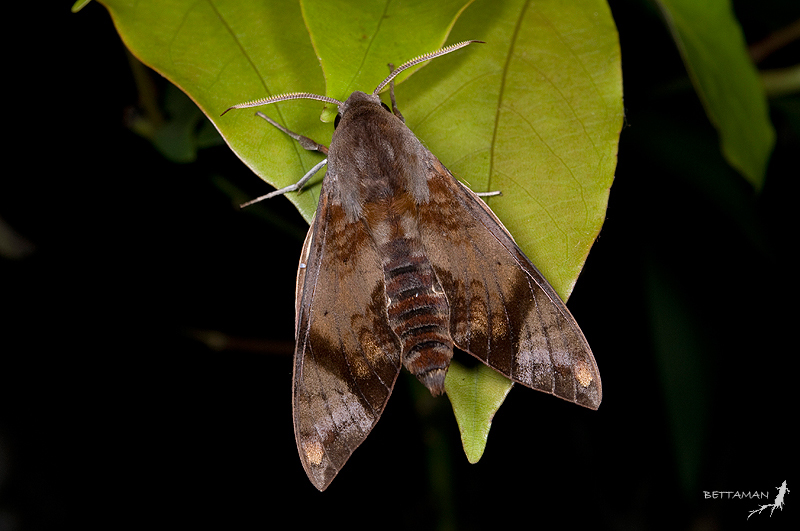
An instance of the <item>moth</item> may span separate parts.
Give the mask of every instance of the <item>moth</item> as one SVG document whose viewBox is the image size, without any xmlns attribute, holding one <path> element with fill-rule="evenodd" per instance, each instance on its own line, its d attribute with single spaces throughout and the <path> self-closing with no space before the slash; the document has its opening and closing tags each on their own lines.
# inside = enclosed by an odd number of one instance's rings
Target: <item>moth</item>
<svg viewBox="0 0 800 531">
<path fill-rule="evenodd" d="M 296 344 L 293 378 L 293 418 L 298 454 L 309 479 L 319 490 L 324 491 L 379 420 L 403 365 L 435 395 L 441 395 L 454 347 L 467 352 L 511 380 L 592 409 L 599 407 L 602 393 L 598 368 L 586 339 L 566 306 L 482 199 L 459 181 L 407 128 L 395 102 L 393 79 L 401 72 L 417 64 L 452 52 L 477 41 L 465 41 L 410 60 L 391 72 L 371 94 L 355 91 L 344 101 L 307 93 L 289 93 L 235 105 L 228 110 L 303 98 L 327 102 L 339 107 L 330 148 L 290 131 L 261 113 L 257 114 L 300 142 L 303 147 L 328 156 L 295 184 L 250 202 L 298 190 L 327 162 L 318 206 L 303 246 L 296 282 Z M 393 111 L 377 95 L 389 83 Z"/>
</svg>

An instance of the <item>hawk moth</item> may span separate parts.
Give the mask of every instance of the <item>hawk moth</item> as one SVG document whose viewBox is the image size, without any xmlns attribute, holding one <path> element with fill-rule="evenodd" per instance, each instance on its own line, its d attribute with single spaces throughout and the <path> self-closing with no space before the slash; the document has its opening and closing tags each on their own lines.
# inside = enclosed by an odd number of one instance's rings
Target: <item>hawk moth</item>
<svg viewBox="0 0 800 531">
<path fill-rule="evenodd" d="M 406 126 L 394 100 L 393 77 L 408 68 L 478 41 L 465 41 L 410 60 L 392 72 L 371 94 L 355 91 L 344 101 L 308 93 L 284 94 L 236 105 L 225 111 L 302 98 L 332 103 L 339 108 L 330 148 L 290 131 L 263 114 L 257 114 L 300 142 L 304 148 L 328 155 L 297 183 L 247 203 L 298 190 L 327 162 L 318 206 L 303 246 L 296 284 L 296 343 L 293 380 L 293 417 L 298 453 L 308 477 L 319 490 L 325 489 L 379 420 L 403 365 L 435 395 L 443 394 L 445 376 L 456 346 L 516 382 L 596 410 L 602 395 L 599 371 L 586 339 L 566 306 L 479 195 L 460 183 Z M 389 83 L 393 111 L 380 102 L 378 93 Z"/>
</svg>

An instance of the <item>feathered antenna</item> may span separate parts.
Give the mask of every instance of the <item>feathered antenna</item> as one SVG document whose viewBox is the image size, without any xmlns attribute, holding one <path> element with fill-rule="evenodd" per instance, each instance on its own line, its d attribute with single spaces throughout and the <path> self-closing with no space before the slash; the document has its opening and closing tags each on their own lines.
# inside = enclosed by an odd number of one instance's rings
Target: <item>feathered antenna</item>
<svg viewBox="0 0 800 531">
<path fill-rule="evenodd" d="M 482 43 L 485 41 L 473 40 L 469 40 L 454 44 L 433 52 L 422 55 L 408 61 L 392 71 L 390 75 L 379 84 L 373 92 L 373 94 L 377 94 L 401 72 L 418 64 L 446 54 L 450 53 L 473 43 Z"/>
<path fill-rule="evenodd" d="M 265 105 L 287 100 L 298 99 L 308 99 L 321 101 L 341 106 L 343 102 L 330 97 L 313 94 L 311 93 L 297 92 L 278 95 L 242 103 L 234 105 L 225 110 L 220 116 L 225 114 L 232 109 L 239 109 Z"/>
</svg>

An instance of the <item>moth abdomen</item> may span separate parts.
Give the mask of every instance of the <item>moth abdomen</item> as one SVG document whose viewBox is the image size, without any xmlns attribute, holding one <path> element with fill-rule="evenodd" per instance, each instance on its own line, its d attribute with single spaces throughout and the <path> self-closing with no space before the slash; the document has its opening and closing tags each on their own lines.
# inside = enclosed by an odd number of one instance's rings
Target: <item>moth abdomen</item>
<svg viewBox="0 0 800 531">
<path fill-rule="evenodd" d="M 449 332 L 449 306 L 446 296 L 426 255 L 418 232 L 413 223 L 408 223 L 408 216 L 415 216 L 411 211 L 400 212 L 388 210 L 390 219 L 376 220 L 374 227 L 381 227 L 388 230 L 377 230 L 373 232 L 383 265 L 386 302 L 386 313 L 389 326 L 401 341 L 403 364 L 413 374 L 436 396 L 444 392 L 444 378 L 452 356 L 452 339 Z"/>
<path fill-rule="evenodd" d="M 401 340 L 403 363 L 410 372 L 419 378 L 434 395 L 440 395 L 443 391 L 444 376 L 453 354 L 452 340 L 448 329 L 449 315 L 446 299 L 442 301 L 443 296 L 432 291 L 428 293 L 400 300 L 391 300 L 387 308 L 390 327 Z M 442 373 L 440 378 L 432 375 Z"/>
</svg>

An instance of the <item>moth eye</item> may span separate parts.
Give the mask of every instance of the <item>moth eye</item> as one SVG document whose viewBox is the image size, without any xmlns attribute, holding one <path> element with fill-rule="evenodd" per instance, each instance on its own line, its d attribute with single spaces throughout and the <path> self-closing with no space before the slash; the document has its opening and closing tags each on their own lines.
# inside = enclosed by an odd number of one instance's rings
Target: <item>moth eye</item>
<svg viewBox="0 0 800 531">
<path fill-rule="evenodd" d="M 337 128 L 341 118 L 341 114 L 337 114 L 334 121 L 334 129 L 336 129 Z"/>
<path fill-rule="evenodd" d="M 391 113 L 391 111 L 387 104 L 381 102 L 381 106 L 387 111 Z"/>
</svg>

